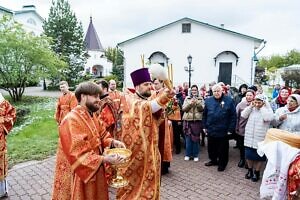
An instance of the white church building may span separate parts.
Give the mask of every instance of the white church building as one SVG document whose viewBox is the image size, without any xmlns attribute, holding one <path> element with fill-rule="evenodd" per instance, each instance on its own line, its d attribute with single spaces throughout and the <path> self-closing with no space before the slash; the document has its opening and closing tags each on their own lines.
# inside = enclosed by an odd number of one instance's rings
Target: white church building
<svg viewBox="0 0 300 200">
<path fill-rule="evenodd" d="M 132 83 L 130 75 L 131 72 L 141 67 L 142 64 L 141 57 L 143 57 L 146 64 L 158 63 L 165 67 L 172 65 L 173 69 L 173 77 L 174 87 L 185 82 L 189 82 L 189 72 L 191 72 L 191 84 L 196 84 L 199 86 L 204 83 L 215 81 L 237 86 L 243 83 L 253 84 L 254 80 L 254 75 L 256 63 L 256 51 L 260 46 L 265 44 L 265 40 L 239 33 L 226 29 L 222 26 L 219 27 L 188 18 L 183 18 L 138 36 L 119 43 L 117 47 L 124 51 L 124 87 L 132 87 Z M 192 61 L 189 66 L 187 58 L 190 54 Z"/>
<path fill-rule="evenodd" d="M 39 34 L 43 33 L 43 27 L 42 27 L 44 19 L 37 13 L 36 8 L 34 5 L 24 5 L 21 10 L 14 11 L 4 7 L 0 6 L 0 19 L 5 14 L 10 16 L 17 22 L 21 24 L 26 31 L 31 33 L 35 35 L 41 35 Z"/>
<path fill-rule="evenodd" d="M 89 58 L 88 56 L 87 62 L 85 66 L 85 71 L 86 73 L 90 73 L 95 76 L 93 77 L 101 78 L 105 76 L 109 76 L 112 71 L 112 62 L 108 61 L 106 57 L 105 56 L 104 49 L 100 41 L 97 33 L 93 25 L 92 21 L 92 17 L 90 17 L 90 21 L 87 32 L 85 38 L 85 42 L 87 51 Z"/>
</svg>

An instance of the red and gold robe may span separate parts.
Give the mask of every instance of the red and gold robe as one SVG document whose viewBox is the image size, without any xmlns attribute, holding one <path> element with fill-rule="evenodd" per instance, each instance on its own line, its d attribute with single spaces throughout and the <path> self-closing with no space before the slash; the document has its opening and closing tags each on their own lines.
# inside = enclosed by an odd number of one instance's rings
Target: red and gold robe
<svg viewBox="0 0 300 200">
<path fill-rule="evenodd" d="M 69 91 L 68 93 L 64 94 L 63 95 L 59 97 L 56 107 L 55 116 L 55 120 L 56 120 L 58 124 L 60 124 L 62 120 L 66 115 L 68 113 L 74 108 L 78 105 L 78 103 L 74 93 Z"/>
<path fill-rule="evenodd" d="M 122 110 L 124 99 L 124 94 L 121 92 L 116 90 L 114 91 L 110 91 L 109 94 L 110 99 L 113 101 L 113 106 L 115 110 L 116 114 L 116 129 L 114 134 L 115 138 L 116 139 L 120 139 L 122 132 L 122 127 L 121 123 L 122 119 Z"/>
<path fill-rule="evenodd" d="M 122 97 L 123 99 L 123 95 L 120 91 L 114 90 L 116 91 L 110 91 L 109 94 L 110 99 L 114 102 L 114 106 L 117 111 L 119 111 L 121 107 Z"/>
<path fill-rule="evenodd" d="M 111 133 L 112 137 L 115 138 L 116 131 L 117 115 L 117 111 L 114 107 L 113 101 L 111 100 L 109 96 L 107 96 L 102 99 L 101 98 L 100 105 L 101 109 L 97 112 L 99 119 L 105 127 L 107 131 Z"/>
<path fill-rule="evenodd" d="M 108 187 L 103 164 L 103 158 L 102 154 L 105 147 L 110 147 L 112 139 L 109 133 L 105 131 L 104 126 L 100 124 L 95 114 L 92 117 L 87 110 L 79 105 L 68 114 L 62 122 L 59 128 L 59 142 L 58 146 L 56 166 L 52 198 L 54 200 L 104 200 L 108 199 Z"/>
<path fill-rule="evenodd" d="M 288 172 L 288 181 L 287 179 L 288 185 L 288 198 L 289 200 L 296 199 L 300 198 L 300 155 L 298 155 L 295 159 L 290 165 Z M 295 195 L 292 195 L 293 194 Z"/>
<path fill-rule="evenodd" d="M 172 150 L 173 136 L 173 132 L 172 125 L 169 121 L 167 117 L 166 108 L 163 108 L 161 112 L 163 116 L 162 115 L 160 119 L 159 132 L 159 147 L 160 153 L 162 156 L 162 161 L 167 162 L 171 162 L 172 160 Z M 157 92 L 157 91 L 151 95 L 151 99 L 153 99 L 157 97 L 162 94 L 163 88 L 161 91 Z"/>
<path fill-rule="evenodd" d="M 4 180 L 7 175 L 8 169 L 7 149 L 6 140 L 6 136 L 10 131 L 11 130 L 16 119 L 16 110 L 8 101 L 4 100 L 0 103 L 0 181 Z"/>
<path fill-rule="evenodd" d="M 155 200 L 159 199 L 160 194 L 160 175 L 161 159 L 158 147 L 158 121 L 152 114 L 151 102 L 141 98 L 136 94 L 132 95 L 126 95 L 125 98 L 126 102 L 124 106 L 122 121 L 122 141 L 125 143 L 126 147 L 132 151 L 132 156 L 128 167 L 123 172 L 123 176 L 126 177 L 129 182 L 128 186 L 121 188 L 117 191 L 117 199 L 126 200 L 141 200 L 139 199 Z M 165 102 L 161 102 L 160 106 L 166 104 L 168 100 Z"/>
</svg>

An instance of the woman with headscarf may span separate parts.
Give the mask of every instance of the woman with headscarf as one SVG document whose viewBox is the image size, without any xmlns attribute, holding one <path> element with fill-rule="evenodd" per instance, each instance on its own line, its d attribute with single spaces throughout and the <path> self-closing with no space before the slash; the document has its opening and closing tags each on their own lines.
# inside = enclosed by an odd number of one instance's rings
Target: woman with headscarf
<svg viewBox="0 0 300 200">
<path fill-rule="evenodd" d="M 290 132 L 295 133 L 300 135 L 300 95 L 296 94 L 291 94 L 287 99 L 287 104 L 283 107 L 277 109 L 275 113 L 275 117 L 272 123 L 276 127 L 282 130 L 285 130 Z"/>
<path fill-rule="evenodd" d="M 244 97 L 245 97 L 247 89 L 248 89 L 248 85 L 246 84 L 242 84 L 239 86 L 238 93 L 239 94 L 234 97 L 235 106 L 236 105 L 241 102 Z"/>
<path fill-rule="evenodd" d="M 282 87 L 279 92 L 279 93 L 278 97 L 277 97 L 271 101 L 271 106 L 274 113 L 278 108 L 283 107 L 287 104 L 287 100 L 290 94 L 291 94 L 291 90 L 287 87 Z"/>
<path fill-rule="evenodd" d="M 241 112 L 247 107 L 251 104 L 254 99 L 255 95 L 255 91 L 250 89 L 249 88 L 246 92 L 245 100 L 242 100 L 236 107 L 237 118 L 236 129 L 236 133 L 237 145 L 240 151 L 240 160 L 238 164 L 238 167 L 244 167 L 246 163 L 245 162 L 245 152 L 244 141 L 245 129 L 248 119 L 241 116 Z"/>
<path fill-rule="evenodd" d="M 245 156 L 248 166 L 248 171 L 244 178 L 249 179 L 256 183 L 260 178 L 260 170 L 263 164 L 266 160 L 266 156 L 260 157 L 257 152 L 258 143 L 264 140 L 266 133 L 273 118 L 272 110 L 264 95 L 259 94 L 255 96 L 255 98 L 253 102 L 241 112 L 241 117 L 248 120 L 245 129 L 245 136 L 244 140 L 245 152 Z"/>
</svg>

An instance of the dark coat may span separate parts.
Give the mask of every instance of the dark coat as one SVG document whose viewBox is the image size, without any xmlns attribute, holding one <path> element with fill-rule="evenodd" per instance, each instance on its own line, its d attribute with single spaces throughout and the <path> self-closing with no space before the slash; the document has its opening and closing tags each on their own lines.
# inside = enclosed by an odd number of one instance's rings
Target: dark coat
<svg viewBox="0 0 300 200">
<path fill-rule="evenodd" d="M 223 96 L 219 99 L 215 99 L 213 96 L 206 99 L 205 102 L 205 106 L 204 108 L 202 121 L 204 129 L 208 130 L 207 131 L 208 136 L 215 137 L 226 137 L 228 132 L 234 133 L 236 126 L 236 120 L 237 120 L 235 107 L 234 102 L 230 97 L 222 95 Z"/>
</svg>

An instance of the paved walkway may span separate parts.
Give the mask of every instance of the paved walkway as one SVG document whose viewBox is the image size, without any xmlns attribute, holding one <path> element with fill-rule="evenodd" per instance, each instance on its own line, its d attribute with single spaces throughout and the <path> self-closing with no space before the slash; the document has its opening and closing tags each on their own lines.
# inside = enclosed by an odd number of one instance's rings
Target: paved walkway
<svg viewBox="0 0 300 200">
<path fill-rule="evenodd" d="M 244 178 L 246 171 L 246 169 L 237 168 L 238 156 L 238 151 L 230 146 L 230 160 L 228 166 L 224 172 L 218 172 L 216 167 L 207 167 L 203 165 L 207 160 L 207 153 L 206 148 L 202 148 L 201 157 L 199 162 L 189 161 L 183 161 L 184 154 L 174 155 L 174 159 L 171 164 L 170 173 L 163 176 L 161 187 L 161 200 L 168 200 L 179 199 L 184 200 L 188 199 L 201 200 L 242 200 L 252 200 L 259 199 L 259 190 L 260 182 L 254 183 Z M 55 164 L 55 157 L 51 157 L 42 161 L 33 161 L 14 166 L 9 172 L 8 180 L 9 182 L 9 198 L 5 199 L 18 200 L 34 199 L 33 200 L 43 199 L 47 200 L 51 199 L 51 194 L 54 168 Z M 110 188 L 110 198 L 115 199 L 114 195 L 115 191 Z"/>
<path fill-rule="evenodd" d="M 61 95 L 60 91 L 48 91 L 42 90 L 44 89 L 40 86 L 41 87 L 26 87 L 24 93 L 24 95 L 34 96 L 38 96 L 55 97 L 59 97 Z M 2 89 L 0 89 L 0 92 L 4 95 L 9 95 L 8 92 Z"/>
</svg>

